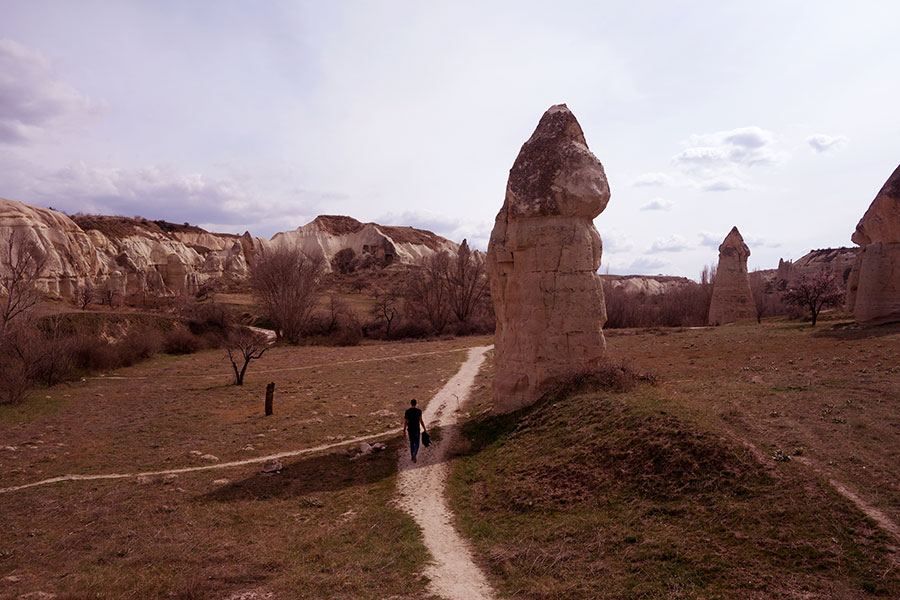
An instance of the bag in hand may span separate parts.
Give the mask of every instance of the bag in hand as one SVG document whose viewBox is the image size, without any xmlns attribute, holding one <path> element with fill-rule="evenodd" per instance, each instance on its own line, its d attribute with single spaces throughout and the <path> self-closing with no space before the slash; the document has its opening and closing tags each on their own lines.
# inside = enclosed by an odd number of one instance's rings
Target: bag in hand
<svg viewBox="0 0 900 600">
<path fill-rule="evenodd" d="M 430 435 L 426 432 L 422 432 L 421 439 L 422 443 L 425 447 L 429 447 L 431 443 Z"/>
</svg>

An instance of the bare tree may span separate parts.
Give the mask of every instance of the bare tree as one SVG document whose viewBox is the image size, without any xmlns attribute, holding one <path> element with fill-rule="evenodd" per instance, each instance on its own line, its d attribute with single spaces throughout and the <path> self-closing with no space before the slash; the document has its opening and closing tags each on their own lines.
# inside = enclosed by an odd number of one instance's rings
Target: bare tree
<svg viewBox="0 0 900 600">
<path fill-rule="evenodd" d="M 27 240 L 20 231 L 16 230 L 9 237 L 0 266 L 0 291 L 5 295 L 0 305 L 0 332 L 6 331 L 11 321 L 27 312 L 41 300 L 41 293 L 36 286 L 37 280 L 43 275 L 48 259 L 47 255 L 33 240 Z"/>
<path fill-rule="evenodd" d="M 94 301 L 97 294 L 96 287 L 90 279 L 88 279 L 82 284 L 75 286 L 71 300 L 73 305 L 84 310 Z"/>
<path fill-rule="evenodd" d="M 766 297 L 767 287 L 767 283 L 762 272 L 757 269 L 752 272 L 748 276 L 751 293 L 754 302 L 758 324 L 761 320 L 767 311 L 767 301 Z"/>
<path fill-rule="evenodd" d="M 843 302 L 844 292 L 839 283 L 836 273 L 827 269 L 811 274 L 802 273 L 783 295 L 783 299 L 786 304 L 793 305 L 803 309 L 809 310 L 812 320 L 812 326 L 815 327 L 820 311 L 824 308 L 830 306 L 838 306 Z"/>
<path fill-rule="evenodd" d="M 465 238 L 460 246 L 455 259 L 449 262 L 445 276 L 447 284 L 448 296 L 451 309 L 460 323 L 467 324 L 479 303 L 485 295 L 489 282 L 484 267 L 484 261 L 470 250 Z"/>
<path fill-rule="evenodd" d="M 122 300 L 122 296 L 120 292 L 117 288 L 116 283 L 112 280 L 108 280 L 103 286 L 100 291 L 100 302 L 112 308 L 120 305 Z"/>
<path fill-rule="evenodd" d="M 235 377 L 235 385 L 239 386 L 243 385 L 244 377 L 251 360 L 260 359 L 269 347 L 269 341 L 265 334 L 244 326 L 233 326 L 225 336 L 225 345 L 226 353 L 232 365 Z"/>
<path fill-rule="evenodd" d="M 323 270 L 322 258 L 310 259 L 296 250 L 282 246 L 271 250 L 261 251 L 252 263 L 250 282 L 254 292 L 275 329 L 277 338 L 286 340 L 292 343 L 298 342 L 314 308 Z"/>
<path fill-rule="evenodd" d="M 326 328 L 326 333 L 331 334 L 341 323 L 341 321 L 349 321 L 351 316 L 350 308 L 344 300 L 332 294 L 329 298 L 329 309 L 328 324 Z"/>
<path fill-rule="evenodd" d="M 435 333 L 441 333 L 448 323 L 450 315 L 449 294 L 447 282 L 450 263 L 450 255 L 444 251 L 428 257 L 422 269 L 411 271 L 407 281 L 406 307 L 409 314 L 422 317 L 430 324 Z"/>
<path fill-rule="evenodd" d="M 386 327 L 385 336 L 389 338 L 390 334 L 391 325 L 399 311 L 399 297 L 393 289 L 386 291 L 376 289 L 374 295 L 376 301 L 372 310 L 377 320 L 385 323 Z"/>
</svg>

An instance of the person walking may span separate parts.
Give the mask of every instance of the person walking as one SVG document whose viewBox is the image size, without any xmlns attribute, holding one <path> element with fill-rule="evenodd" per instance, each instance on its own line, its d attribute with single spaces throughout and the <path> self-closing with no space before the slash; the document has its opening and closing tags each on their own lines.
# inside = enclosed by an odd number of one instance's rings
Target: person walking
<svg viewBox="0 0 900 600">
<path fill-rule="evenodd" d="M 410 407 L 405 411 L 403 431 L 404 436 L 408 436 L 412 462 L 417 462 L 417 455 L 420 443 L 420 424 L 422 432 L 427 432 L 422 415 L 422 411 L 416 407 L 417 402 L 415 398 L 410 401 Z"/>
</svg>

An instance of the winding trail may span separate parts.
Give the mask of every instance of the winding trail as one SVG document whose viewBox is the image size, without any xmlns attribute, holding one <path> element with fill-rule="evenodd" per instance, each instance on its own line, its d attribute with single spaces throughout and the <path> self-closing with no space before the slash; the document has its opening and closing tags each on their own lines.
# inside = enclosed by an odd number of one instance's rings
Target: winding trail
<svg viewBox="0 0 900 600">
<path fill-rule="evenodd" d="M 398 493 L 400 506 L 413 517 L 422 529 L 424 541 L 434 561 L 426 567 L 425 574 L 430 580 L 430 592 L 448 600 L 493 600 L 495 596 L 484 575 L 475 564 L 468 545 L 453 527 L 452 516 L 444 492 L 445 484 L 449 470 L 449 449 L 458 435 L 457 414 L 469 394 L 478 370 L 490 346 L 470 348 L 468 358 L 460 369 L 428 403 L 424 411 L 423 418 L 428 427 L 440 427 L 440 441 L 434 441 L 429 449 L 420 451 L 417 463 L 412 463 L 407 449 L 402 450 L 399 459 Z"/>
<path fill-rule="evenodd" d="M 322 445 L 235 461 L 223 462 L 207 465 L 163 470 L 127 473 L 93 474 L 68 474 L 25 484 L 0 489 L 0 494 L 7 493 L 29 488 L 70 481 L 83 481 L 121 479 L 179 474 L 201 471 L 223 469 L 258 463 L 263 463 L 269 460 L 286 458 L 323 451 L 339 447 L 396 436 L 397 432 L 396 427 L 383 432 Z"/>
</svg>

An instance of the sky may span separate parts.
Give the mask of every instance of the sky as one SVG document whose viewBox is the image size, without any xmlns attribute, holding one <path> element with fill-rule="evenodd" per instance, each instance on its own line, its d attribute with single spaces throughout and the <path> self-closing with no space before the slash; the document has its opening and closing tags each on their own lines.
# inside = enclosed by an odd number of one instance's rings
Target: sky
<svg viewBox="0 0 900 600">
<path fill-rule="evenodd" d="M 779 258 L 796 259 L 814 248 L 849 246 L 854 226 L 900 160 L 900 35 L 900 3 L 879 1 L 624 2 L 359 1 L 98 1 L 0 0 L 0 197 L 63 211 L 145 217 L 264 237 L 301 226 L 320 214 L 342 214 L 387 225 L 411 225 L 485 249 L 514 159 L 548 107 L 565 102 L 582 124 L 589 147 L 604 165 L 613 197 L 595 224 L 604 241 L 602 273 L 698 276 L 733 225 L 738 227 L 751 250 L 749 268 L 775 268 Z"/>
</svg>

